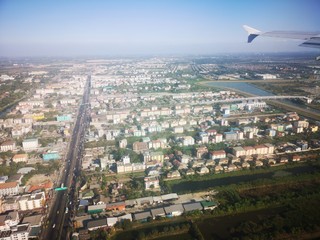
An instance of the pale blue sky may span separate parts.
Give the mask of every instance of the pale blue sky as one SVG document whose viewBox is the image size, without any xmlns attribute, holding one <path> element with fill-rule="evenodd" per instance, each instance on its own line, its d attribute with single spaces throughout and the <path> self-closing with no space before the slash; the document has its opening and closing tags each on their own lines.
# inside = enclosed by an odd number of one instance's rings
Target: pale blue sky
<svg viewBox="0 0 320 240">
<path fill-rule="evenodd" d="M 241 52 L 296 51 L 304 51 L 309 49 L 297 47 L 301 41 L 262 38 L 258 38 L 250 45 L 246 43 L 246 34 L 242 27 L 243 23 L 264 31 L 281 30 L 320 31 L 320 0 L 314 0 L 184 0 L 121 0 L 107 1 L 89 0 L 85 1 L 77 0 L 57 0 L 53 1 L 45 0 L 0 0 L 0 56 L 65 56 L 72 55 L 157 54 L 207 54 Z"/>
</svg>

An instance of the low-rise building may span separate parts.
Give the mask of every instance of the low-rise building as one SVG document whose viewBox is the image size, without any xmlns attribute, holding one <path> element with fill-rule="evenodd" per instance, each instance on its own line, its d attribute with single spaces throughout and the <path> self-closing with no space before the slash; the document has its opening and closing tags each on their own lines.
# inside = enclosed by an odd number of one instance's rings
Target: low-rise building
<svg viewBox="0 0 320 240">
<path fill-rule="evenodd" d="M 1 142 L 0 148 L 1 152 L 12 151 L 14 151 L 16 149 L 16 145 L 15 141 L 11 140 L 8 140 L 6 141 L 2 143 Z"/>
<path fill-rule="evenodd" d="M 22 143 L 23 149 L 26 151 L 30 150 L 34 150 L 38 148 L 39 142 L 38 144 L 38 139 L 36 138 L 34 139 L 25 139 Z"/>
<path fill-rule="evenodd" d="M 28 160 L 28 154 L 15 154 L 12 159 L 12 161 L 17 163 L 20 162 L 27 162 Z"/>
<path fill-rule="evenodd" d="M 19 192 L 19 186 L 18 182 L 7 182 L 5 183 L 0 183 L 0 197 L 2 196 L 13 195 L 17 195 Z"/>
<path fill-rule="evenodd" d="M 45 202 L 45 193 L 43 192 L 39 192 L 39 193 L 23 195 L 19 200 L 19 206 L 21 211 L 31 210 L 41 208 L 44 206 Z"/>
<path fill-rule="evenodd" d="M 165 207 L 164 208 L 166 215 L 166 216 L 170 217 L 179 216 L 183 214 L 184 210 L 183 206 L 181 205 L 183 204 L 174 204 L 176 205 L 172 205 Z"/>
</svg>

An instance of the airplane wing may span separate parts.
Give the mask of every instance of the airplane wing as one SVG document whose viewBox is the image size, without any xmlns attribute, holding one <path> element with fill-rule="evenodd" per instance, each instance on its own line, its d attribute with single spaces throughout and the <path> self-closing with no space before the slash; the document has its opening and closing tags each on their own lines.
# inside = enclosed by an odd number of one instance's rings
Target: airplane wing
<svg viewBox="0 0 320 240">
<path fill-rule="evenodd" d="M 247 31 L 248 35 L 248 43 L 250 43 L 258 36 L 277 37 L 281 38 L 298 39 L 304 40 L 304 42 L 298 46 L 317 48 L 320 48 L 320 32 L 307 32 L 287 31 L 278 31 L 262 32 L 246 25 L 242 27 Z"/>
</svg>

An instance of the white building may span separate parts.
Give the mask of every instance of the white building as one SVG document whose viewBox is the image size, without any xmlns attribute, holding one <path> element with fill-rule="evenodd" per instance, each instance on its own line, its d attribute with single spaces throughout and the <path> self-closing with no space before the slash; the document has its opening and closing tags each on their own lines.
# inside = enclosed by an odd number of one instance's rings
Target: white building
<svg viewBox="0 0 320 240">
<path fill-rule="evenodd" d="M 40 193 L 24 195 L 19 199 L 19 206 L 21 211 L 31 210 L 43 207 L 45 200 L 45 194 L 44 192 L 40 192 Z"/>
<path fill-rule="evenodd" d="M 39 144 L 38 141 L 38 139 L 26 139 L 22 142 L 23 148 L 25 151 L 37 149 Z"/>
<path fill-rule="evenodd" d="M 158 189 L 160 188 L 159 181 L 158 177 L 154 176 L 150 176 L 152 177 L 146 177 L 144 178 L 145 186 L 145 190 L 149 190 Z"/>
<path fill-rule="evenodd" d="M 8 182 L 4 183 L 0 183 L 0 196 L 15 195 L 17 195 L 19 192 L 19 186 L 17 182 Z"/>
<path fill-rule="evenodd" d="M 183 139 L 183 145 L 186 146 L 194 145 L 195 143 L 195 141 L 193 137 L 189 136 L 185 136 Z"/>
</svg>

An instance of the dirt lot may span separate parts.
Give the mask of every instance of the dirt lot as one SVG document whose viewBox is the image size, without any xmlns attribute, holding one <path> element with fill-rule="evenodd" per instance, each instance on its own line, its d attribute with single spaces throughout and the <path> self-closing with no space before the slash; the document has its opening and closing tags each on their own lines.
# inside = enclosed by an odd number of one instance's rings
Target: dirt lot
<svg viewBox="0 0 320 240">
<path fill-rule="evenodd" d="M 26 185 L 34 185 L 39 184 L 45 182 L 49 180 L 52 181 L 53 179 L 51 175 L 50 176 L 46 176 L 43 174 L 38 174 L 33 176 L 28 180 Z"/>
</svg>

